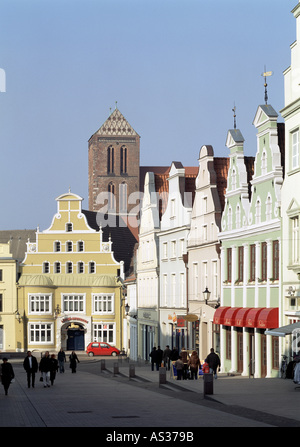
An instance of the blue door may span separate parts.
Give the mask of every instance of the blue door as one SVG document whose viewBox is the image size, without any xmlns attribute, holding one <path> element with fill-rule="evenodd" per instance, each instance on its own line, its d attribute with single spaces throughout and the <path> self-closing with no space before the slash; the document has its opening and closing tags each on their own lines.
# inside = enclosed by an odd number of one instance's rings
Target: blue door
<svg viewBox="0 0 300 447">
<path fill-rule="evenodd" d="M 67 350 L 70 351 L 77 351 L 84 350 L 84 330 L 79 330 L 69 329 L 67 333 L 68 334 L 67 345 Z"/>
</svg>

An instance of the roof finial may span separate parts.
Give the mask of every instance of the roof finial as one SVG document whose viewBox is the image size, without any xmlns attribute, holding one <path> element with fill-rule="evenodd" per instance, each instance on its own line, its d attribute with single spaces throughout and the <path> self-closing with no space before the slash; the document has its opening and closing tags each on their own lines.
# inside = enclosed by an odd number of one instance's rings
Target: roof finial
<svg viewBox="0 0 300 447">
<path fill-rule="evenodd" d="M 234 116 L 234 129 L 236 129 L 236 116 L 235 111 L 236 113 L 236 107 L 234 102 L 234 106 L 232 110 L 234 113 L 233 118 Z"/>
<path fill-rule="evenodd" d="M 117 101 L 115 101 L 115 109 L 117 109 Z"/>
<path fill-rule="evenodd" d="M 272 76 L 273 74 L 273 72 L 271 71 L 266 72 L 266 65 L 264 68 L 264 72 L 260 75 L 264 77 L 264 81 L 265 81 L 264 85 L 265 89 L 265 95 L 264 100 L 265 98 L 265 103 L 266 105 L 268 101 L 267 88 L 267 84 L 266 79 L 268 76 Z"/>
<path fill-rule="evenodd" d="M 71 193 L 71 187 L 69 185 L 69 193 Z"/>
</svg>

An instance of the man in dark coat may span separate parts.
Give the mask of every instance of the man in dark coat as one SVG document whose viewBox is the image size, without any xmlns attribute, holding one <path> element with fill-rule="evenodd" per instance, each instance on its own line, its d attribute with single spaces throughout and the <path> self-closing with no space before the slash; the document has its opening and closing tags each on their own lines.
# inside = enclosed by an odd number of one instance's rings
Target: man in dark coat
<svg viewBox="0 0 300 447">
<path fill-rule="evenodd" d="M 8 395 L 8 389 L 13 378 L 15 377 L 12 365 L 7 361 L 7 358 L 3 358 L 3 362 L 1 366 L 0 374 L 3 387 L 4 387 L 5 395 Z"/>
<path fill-rule="evenodd" d="M 217 378 L 217 368 L 221 366 L 220 360 L 219 356 L 215 353 L 213 348 L 210 349 L 210 353 L 207 357 L 207 362 L 209 366 L 210 370 L 210 372 L 214 374 L 215 378 Z"/>
<path fill-rule="evenodd" d="M 153 348 L 150 354 L 149 355 L 151 358 L 151 362 L 152 372 L 154 369 L 154 364 L 156 364 L 157 360 L 157 352 L 156 347 L 153 347 Z"/>
<path fill-rule="evenodd" d="M 33 354 L 29 350 L 27 353 L 27 357 L 24 359 L 23 366 L 27 374 L 27 378 L 28 388 L 30 388 L 30 381 L 32 384 L 33 389 L 35 385 L 35 375 L 38 370 L 38 363 L 35 357 L 31 355 Z"/>
</svg>

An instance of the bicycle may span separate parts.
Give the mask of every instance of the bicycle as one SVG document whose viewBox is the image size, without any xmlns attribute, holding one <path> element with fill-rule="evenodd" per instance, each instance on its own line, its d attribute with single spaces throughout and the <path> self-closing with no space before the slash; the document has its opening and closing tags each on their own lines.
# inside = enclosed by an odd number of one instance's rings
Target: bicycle
<svg viewBox="0 0 300 447">
<path fill-rule="evenodd" d="M 281 378 L 285 379 L 286 378 L 288 362 L 287 359 L 288 359 L 286 355 L 282 355 L 283 359 L 282 358 L 280 373 L 281 371 Z"/>
</svg>

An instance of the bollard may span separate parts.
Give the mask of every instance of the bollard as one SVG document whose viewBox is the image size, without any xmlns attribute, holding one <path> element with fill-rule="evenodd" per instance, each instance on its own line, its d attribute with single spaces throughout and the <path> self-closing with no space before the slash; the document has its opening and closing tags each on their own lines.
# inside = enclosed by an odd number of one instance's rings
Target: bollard
<svg viewBox="0 0 300 447">
<path fill-rule="evenodd" d="M 160 367 L 159 370 L 159 384 L 165 384 L 167 382 L 166 377 L 166 368 L 164 367 Z"/>
<path fill-rule="evenodd" d="M 130 366 L 129 364 L 129 378 L 131 378 L 135 377 L 135 367 L 132 363 Z"/>
<path fill-rule="evenodd" d="M 213 394 L 213 374 L 211 373 L 204 373 L 203 375 L 204 385 L 203 383 L 203 388 L 204 396 Z"/>
<path fill-rule="evenodd" d="M 101 359 L 101 372 L 105 370 L 106 369 L 105 366 L 105 360 L 103 359 Z"/>
<path fill-rule="evenodd" d="M 119 367 L 118 363 L 114 363 L 114 375 L 119 374 Z"/>
</svg>

